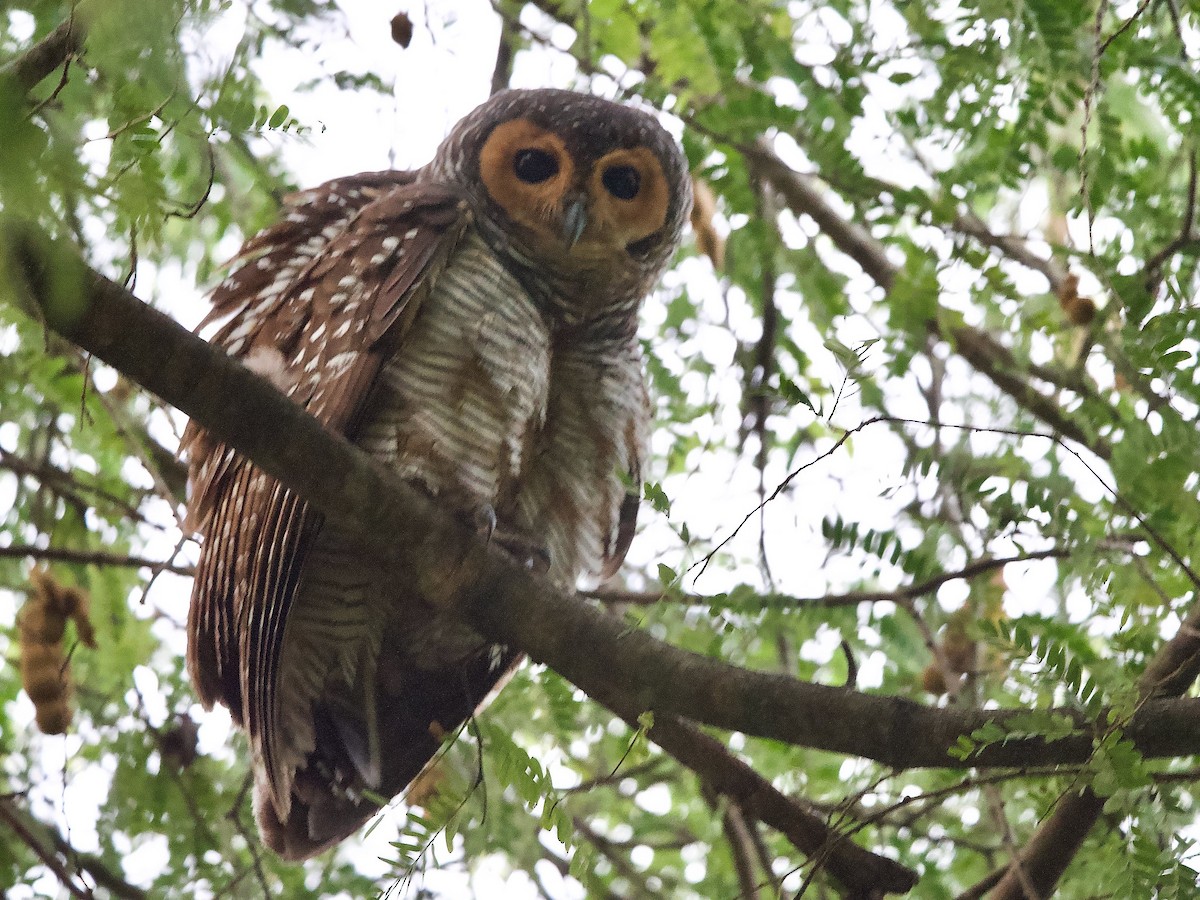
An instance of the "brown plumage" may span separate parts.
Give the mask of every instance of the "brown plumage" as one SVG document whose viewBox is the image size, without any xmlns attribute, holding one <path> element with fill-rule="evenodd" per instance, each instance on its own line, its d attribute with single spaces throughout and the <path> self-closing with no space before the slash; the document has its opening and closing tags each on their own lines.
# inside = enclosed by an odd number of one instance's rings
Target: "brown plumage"
<svg viewBox="0 0 1200 900">
<path fill-rule="evenodd" d="M 511 547 L 545 550 L 551 579 L 570 587 L 583 574 L 607 575 L 620 565 L 632 535 L 642 456 L 649 420 L 636 328 L 637 309 L 674 252 L 691 203 L 686 167 L 670 136 L 645 112 L 562 91 L 511 91 L 495 96 L 457 125 L 428 166 L 415 172 L 380 172 L 337 180 L 291 198 L 281 222 L 247 242 L 231 275 L 214 293 L 211 319 L 226 319 L 213 339 L 320 419 L 470 521 L 497 523 L 493 539 Z M 379 808 L 363 795 L 396 796 L 516 663 L 517 655 L 437 612 L 401 574 L 380 569 L 300 499 L 232 451 L 191 428 L 185 438 L 191 469 L 190 520 L 203 537 L 189 620 L 189 669 L 202 703 L 226 705 L 249 737 L 256 777 L 256 811 L 265 842 L 286 857 L 305 858 L 342 840 Z"/>
</svg>

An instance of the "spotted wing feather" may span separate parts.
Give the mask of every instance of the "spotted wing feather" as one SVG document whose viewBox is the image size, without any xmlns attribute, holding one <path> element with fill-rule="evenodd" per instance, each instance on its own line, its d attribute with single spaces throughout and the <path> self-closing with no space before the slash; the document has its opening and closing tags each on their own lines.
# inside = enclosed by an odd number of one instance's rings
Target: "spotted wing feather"
<svg viewBox="0 0 1200 900">
<path fill-rule="evenodd" d="M 331 429 L 350 432 L 389 349 L 393 348 L 468 222 L 462 203 L 450 190 L 419 184 L 411 173 L 379 173 L 338 180 L 296 196 L 282 222 L 251 240 L 239 255 L 234 273 L 213 293 L 213 318 L 229 318 L 212 340 L 262 374 Z M 189 618 L 189 670 L 203 703 L 223 702 L 246 728 L 256 753 L 270 760 L 272 739 L 269 728 L 284 627 L 309 545 L 321 519 L 305 502 L 225 445 L 209 445 L 200 430 L 192 426 L 184 437 L 191 465 L 191 522 L 204 536 Z"/>
</svg>

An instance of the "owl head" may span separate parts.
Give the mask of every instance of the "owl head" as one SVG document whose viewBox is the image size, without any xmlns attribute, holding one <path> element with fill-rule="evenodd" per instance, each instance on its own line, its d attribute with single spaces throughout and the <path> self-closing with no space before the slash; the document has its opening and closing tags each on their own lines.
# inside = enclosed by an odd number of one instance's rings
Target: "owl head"
<svg viewBox="0 0 1200 900">
<path fill-rule="evenodd" d="M 588 95 L 558 90 L 512 90 L 498 93 L 462 120 L 445 140 L 427 171 L 437 180 L 456 185 L 466 193 L 479 226 L 493 247 L 521 268 L 568 294 L 585 291 L 592 304 L 642 295 L 652 286 L 676 249 L 692 204 L 687 165 L 672 136 L 647 112 Z"/>
</svg>

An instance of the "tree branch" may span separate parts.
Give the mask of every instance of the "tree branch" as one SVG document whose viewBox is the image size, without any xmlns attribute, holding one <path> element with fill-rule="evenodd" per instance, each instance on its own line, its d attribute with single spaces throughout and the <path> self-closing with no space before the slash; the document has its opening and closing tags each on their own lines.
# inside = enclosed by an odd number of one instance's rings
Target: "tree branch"
<svg viewBox="0 0 1200 900">
<path fill-rule="evenodd" d="M 0 448 L 0 469 L 6 469 L 19 476 L 30 476 L 84 510 L 97 508 L 97 500 L 91 500 L 81 495 L 90 494 L 114 508 L 123 516 L 144 523 L 148 521 L 136 506 L 96 485 L 89 484 L 77 477 L 75 473 L 57 467 L 49 463 L 31 461 Z"/>
<path fill-rule="evenodd" d="M 158 561 L 146 558 L 97 550 L 84 550 L 54 547 L 41 547 L 20 544 L 18 545 L 0 546 L 0 558 L 19 558 L 28 557 L 41 560 L 56 561 L 76 564 L 125 567 L 148 568 L 157 571 L 165 571 L 184 576 L 194 575 L 194 567 L 175 564 L 168 561 Z"/>
<path fill-rule="evenodd" d="M 68 20 L 62 23 L 41 40 L 0 68 L 0 82 L 13 83 L 21 94 L 26 94 L 82 48 L 84 36 L 84 28 L 74 13 Z"/>
<path fill-rule="evenodd" d="M 647 887 L 645 876 L 638 872 L 631 862 L 621 851 L 621 847 L 594 829 L 583 817 L 575 816 L 572 821 L 575 832 L 595 848 L 611 865 L 615 873 L 624 878 L 631 888 L 630 896 L 647 900 L 652 900 L 657 895 Z"/>
<path fill-rule="evenodd" d="M 1111 458 L 1112 448 L 1106 441 L 1087 434 L 1070 416 L 1064 413 L 1056 400 L 1038 391 L 1017 372 L 1018 365 L 1011 352 L 986 332 L 967 326 L 958 326 L 947 329 L 931 324 L 931 329 L 944 339 L 949 339 L 961 356 L 1020 406 L 1064 436 L 1089 449 L 1105 461 Z"/>
<path fill-rule="evenodd" d="M 856 591 L 805 598 L 774 594 L 763 595 L 764 605 L 833 608 L 873 603 L 906 601 L 933 593 L 946 583 L 955 580 L 966 580 L 1002 568 L 1008 564 L 1052 558 L 1060 559 L 1070 557 L 1071 550 L 1053 548 L 1009 557 L 987 558 L 976 560 L 956 571 L 941 573 L 926 580 L 888 591 Z M 674 593 L 661 590 L 636 591 L 632 590 L 600 588 L 579 593 L 584 596 L 609 604 L 624 604 L 644 606 L 675 600 L 694 605 L 708 606 L 715 602 L 716 597 Z"/>
<path fill-rule="evenodd" d="M 829 826 L 824 819 L 805 808 L 803 803 L 785 796 L 748 765 L 732 755 L 722 743 L 693 725 L 671 716 L 656 716 L 646 735 L 662 749 L 699 776 L 709 790 L 729 797 L 748 815 L 775 828 L 818 867 L 822 867 L 857 896 L 869 896 L 872 890 L 888 893 L 905 893 L 916 884 L 917 874 L 896 862 L 863 849 Z M 637 718 L 641 710 L 634 710 L 617 695 L 595 698 L 622 717 L 633 728 L 639 728 Z"/>
<path fill-rule="evenodd" d="M 124 880 L 121 876 L 114 872 L 99 858 L 76 850 L 54 827 L 44 824 L 16 804 L 11 797 L 0 797 L 0 819 L 23 843 L 27 845 L 50 870 L 72 896 L 83 898 L 94 898 L 92 890 L 79 882 L 67 867 L 66 860 L 79 871 L 86 871 L 98 886 L 105 888 L 112 896 L 126 900 L 146 900 L 146 892 Z"/>
<path fill-rule="evenodd" d="M 960 232 L 974 238 L 983 245 L 999 251 L 1004 256 L 1020 264 L 1045 276 L 1053 293 L 1059 294 L 1067 276 L 1067 271 L 1055 260 L 1041 257 L 1030 250 L 1024 241 L 1012 235 L 995 234 L 974 212 L 967 211 L 957 214 L 953 221 L 953 227 Z"/>
<path fill-rule="evenodd" d="M 901 268 L 888 258 L 885 246 L 860 225 L 842 216 L 824 196 L 816 178 L 795 171 L 779 158 L 764 140 L 739 147 L 751 170 L 775 186 L 793 214 L 809 216 L 841 251 L 852 258 L 886 293 L 892 289 Z M 1017 363 L 1011 352 L 983 330 L 964 325 L 947 328 L 936 322 L 929 322 L 929 329 L 940 338 L 950 341 L 967 361 L 1022 407 L 1049 426 L 1106 459 L 1111 456 L 1111 448 L 1104 442 L 1088 435 L 1052 398 L 1039 392 L 1016 371 Z M 1046 274 L 1053 284 L 1061 273 L 1011 240 L 998 238 L 975 226 L 967 216 L 958 225 L 991 246 L 1021 254 L 1018 259 Z"/>
<path fill-rule="evenodd" d="M 420 585 L 432 602 L 451 605 L 490 640 L 517 648 L 551 667 L 606 705 L 681 717 L 717 727 L 804 746 L 867 757 L 896 768 L 1018 766 L 1084 761 L 1093 753 L 1092 724 L 1078 710 L 1052 710 L 1071 719 L 1079 732 L 1056 742 L 1021 736 L 983 747 L 965 762 L 948 755 L 960 737 L 986 724 L 1029 714 L 1026 709 L 933 708 L 908 700 L 803 682 L 781 674 L 746 670 L 670 646 L 571 595 L 553 589 L 422 494 L 316 421 L 259 377 L 112 282 L 88 270 L 72 249 L 54 244 L 29 227 L 0 222 L 0 279 L 25 309 L 43 317 L 47 324 L 177 407 L 309 501 L 335 523 L 362 536 L 364 547 Z M 1193 724 L 1200 715 L 1200 699 L 1148 699 L 1127 724 L 1125 733 L 1146 757 L 1200 753 L 1200 738 Z"/>
<path fill-rule="evenodd" d="M 760 895 L 753 865 L 754 851 L 745 819 L 736 802 L 729 802 L 722 813 L 723 832 L 730 850 L 739 885 L 739 900 L 759 900 Z"/>
<path fill-rule="evenodd" d="M 752 173 L 773 185 L 794 215 L 808 215 L 843 253 L 851 257 L 885 292 L 890 291 L 901 268 L 889 259 L 884 245 L 873 237 L 865 228 L 841 215 L 827 200 L 817 179 L 794 170 L 776 155 L 764 138 L 752 144 L 738 145 Z"/>
<path fill-rule="evenodd" d="M 80 883 L 58 856 L 53 847 L 46 846 L 38 837 L 24 820 L 10 804 L 6 798 L 0 798 L 0 818 L 17 837 L 21 842 L 28 846 L 57 879 L 63 887 L 71 896 L 87 900 L 92 897 L 92 893 L 86 885 Z"/>
<path fill-rule="evenodd" d="M 507 88 L 511 80 L 517 47 L 518 38 L 515 23 L 508 16 L 500 15 L 500 22 L 501 29 L 499 34 L 496 57 L 492 73 L 490 93 L 494 95 Z"/>
<path fill-rule="evenodd" d="M 992 895 L 993 900 L 1038 900 L 1052 895 L 1060 878 L 1103 812 L 1104 800 L 1087 787 L 1080 791 L 1065 794 L 1035 832 L 1018 859 L 1014 860 Z M 1176 633 L 1153 657 L 1138 682 L 1139 693 L 1146 706 L 1152 697 L 1177 697 L 1187 691 L 1200 673 L 1200 604 L 1194 604 Z M 1031 898 L 1024 887 L 1027 882 L 1038 894 Z"/>
</svg>

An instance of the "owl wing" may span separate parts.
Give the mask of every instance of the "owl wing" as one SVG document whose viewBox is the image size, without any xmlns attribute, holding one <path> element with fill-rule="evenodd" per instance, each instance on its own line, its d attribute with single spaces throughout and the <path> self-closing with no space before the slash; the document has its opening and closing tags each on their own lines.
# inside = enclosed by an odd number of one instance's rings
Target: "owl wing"
<svg viewBox="0 0 1200 900">
<path fill-rule="evenodd" d="M 282 221 L 250 240 L 235 260 L 236 268 L 214 293 L 212 319 L 228 318 L 212 340 L 277 386 L 329 428 L 342 433 L 352 431 L 380 367 L 397 344 L 470 221 L 465 204 L 450 189 L 418 181 L 415 173 L 381 172 L 340 179 L 289 199 Z M 189 523 L 204 536 L 189 615 L 188 669 L 204 705 L 222 702 L 246 729 L 258 753 L 269 728 L 284 627 L 310 543 L 321 518 L 307 503 L 227 446 L 213 443 L 192 423 L 183 439 L 190 461 Z"/>
</svg>

